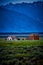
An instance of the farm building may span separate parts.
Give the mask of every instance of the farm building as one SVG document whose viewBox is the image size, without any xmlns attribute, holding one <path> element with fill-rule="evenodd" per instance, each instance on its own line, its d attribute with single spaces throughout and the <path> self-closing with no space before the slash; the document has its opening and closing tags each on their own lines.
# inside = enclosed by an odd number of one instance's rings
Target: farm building
<svg viewBox="0 0 43 65">
<path fill-rule="evenodd" d="M 39 35 L 37 34 L 30 34 L 28 38 L 30 40 L 39 40 Z"/>
<path fill-rule="evenodd" d="M 12 37 L 10 36 L 6 38 L 8 39 L 6 40 L 12 40 Z"/>
<path fill-rule="evenodd" d="M 9 36 L 8 35 L 7 40 L 17 40 L 16 36 Z"/>
<path fill-rule="evenodd" d="M 11 36 L 12 38 L 12 40 L 17 40 L 17 37 L 15 36 Z"/>
</svg>

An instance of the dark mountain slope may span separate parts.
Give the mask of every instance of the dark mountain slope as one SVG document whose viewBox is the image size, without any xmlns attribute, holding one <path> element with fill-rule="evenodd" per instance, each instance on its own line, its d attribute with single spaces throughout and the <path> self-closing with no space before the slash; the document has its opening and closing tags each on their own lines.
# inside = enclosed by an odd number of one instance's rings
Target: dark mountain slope
<svg viewBox="0 0 43 65">
<path fill-rule="evenodd" d="M 9 5 L 3 6 L 0 7 L 0 31 L 3 32 L 3 31 L 6 32 L 40 32 L 41 31 L 42 33 L 43 29 L 43 11 L 42 13 L 43 9 L 42 10 L 43 7 L 43 6 L 38 4 L 37 3 L 33 4 L 35 3 L 31 4 L 26 3 L 22 4 L 24 3 L 19 4 L 15 4 L 15 5 L 10 3 Z M 37 4 L 37 6 L 35 5 Z"/>
</svg>

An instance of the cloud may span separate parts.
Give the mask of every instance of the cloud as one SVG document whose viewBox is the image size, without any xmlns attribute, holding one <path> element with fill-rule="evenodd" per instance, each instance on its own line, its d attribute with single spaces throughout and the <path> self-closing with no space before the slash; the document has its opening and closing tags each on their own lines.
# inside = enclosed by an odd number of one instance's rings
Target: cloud
<svg viewBox="0 0 43 65">
<path fill-rule="evenodd" d="M 43 1 L 43 0 L 0 0 L 0 5 L 4 5 L 11 2 L 16 3 L 24 2 L 28 2 L 39 1 Z"/>
</svg>

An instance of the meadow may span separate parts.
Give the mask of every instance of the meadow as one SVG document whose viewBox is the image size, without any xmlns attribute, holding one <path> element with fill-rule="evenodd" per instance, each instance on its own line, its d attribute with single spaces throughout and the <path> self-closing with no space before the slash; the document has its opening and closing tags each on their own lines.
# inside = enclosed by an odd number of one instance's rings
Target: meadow
<svg viewBox="0 0 43 65">
<path fill-rule="evenodd" d="M 21 40 L 17 41 L 19 40 L 14 41 L 10 41 L 2 40 L 0 42 L 0 65 L 43 65 L 43 40 Z"/>
</svg>

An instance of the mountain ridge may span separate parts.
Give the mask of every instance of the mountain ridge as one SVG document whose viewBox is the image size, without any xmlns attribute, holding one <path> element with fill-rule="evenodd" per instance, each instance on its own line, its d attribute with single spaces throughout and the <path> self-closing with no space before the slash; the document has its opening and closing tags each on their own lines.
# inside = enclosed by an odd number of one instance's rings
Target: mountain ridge
<svg viewBox="0 0 43 65">
<path fill-rule="evenodd" d="M 6 6 L 10 5 L 13 5 L 24 4 L 22 5 L 26 4 L 30 5 L 31 4 L 37 4 L 35 3 L 39 4 L 43 4 L 43 1 L 38 1 L 34 2 L 29 2 L 31 3 L 25 2 L 17 3 L 13 4 L 15 3 L 9 3 L 5 5 L 1 5 L 1 6 L 5 6 L 8 5 Z"/>
</svg>

